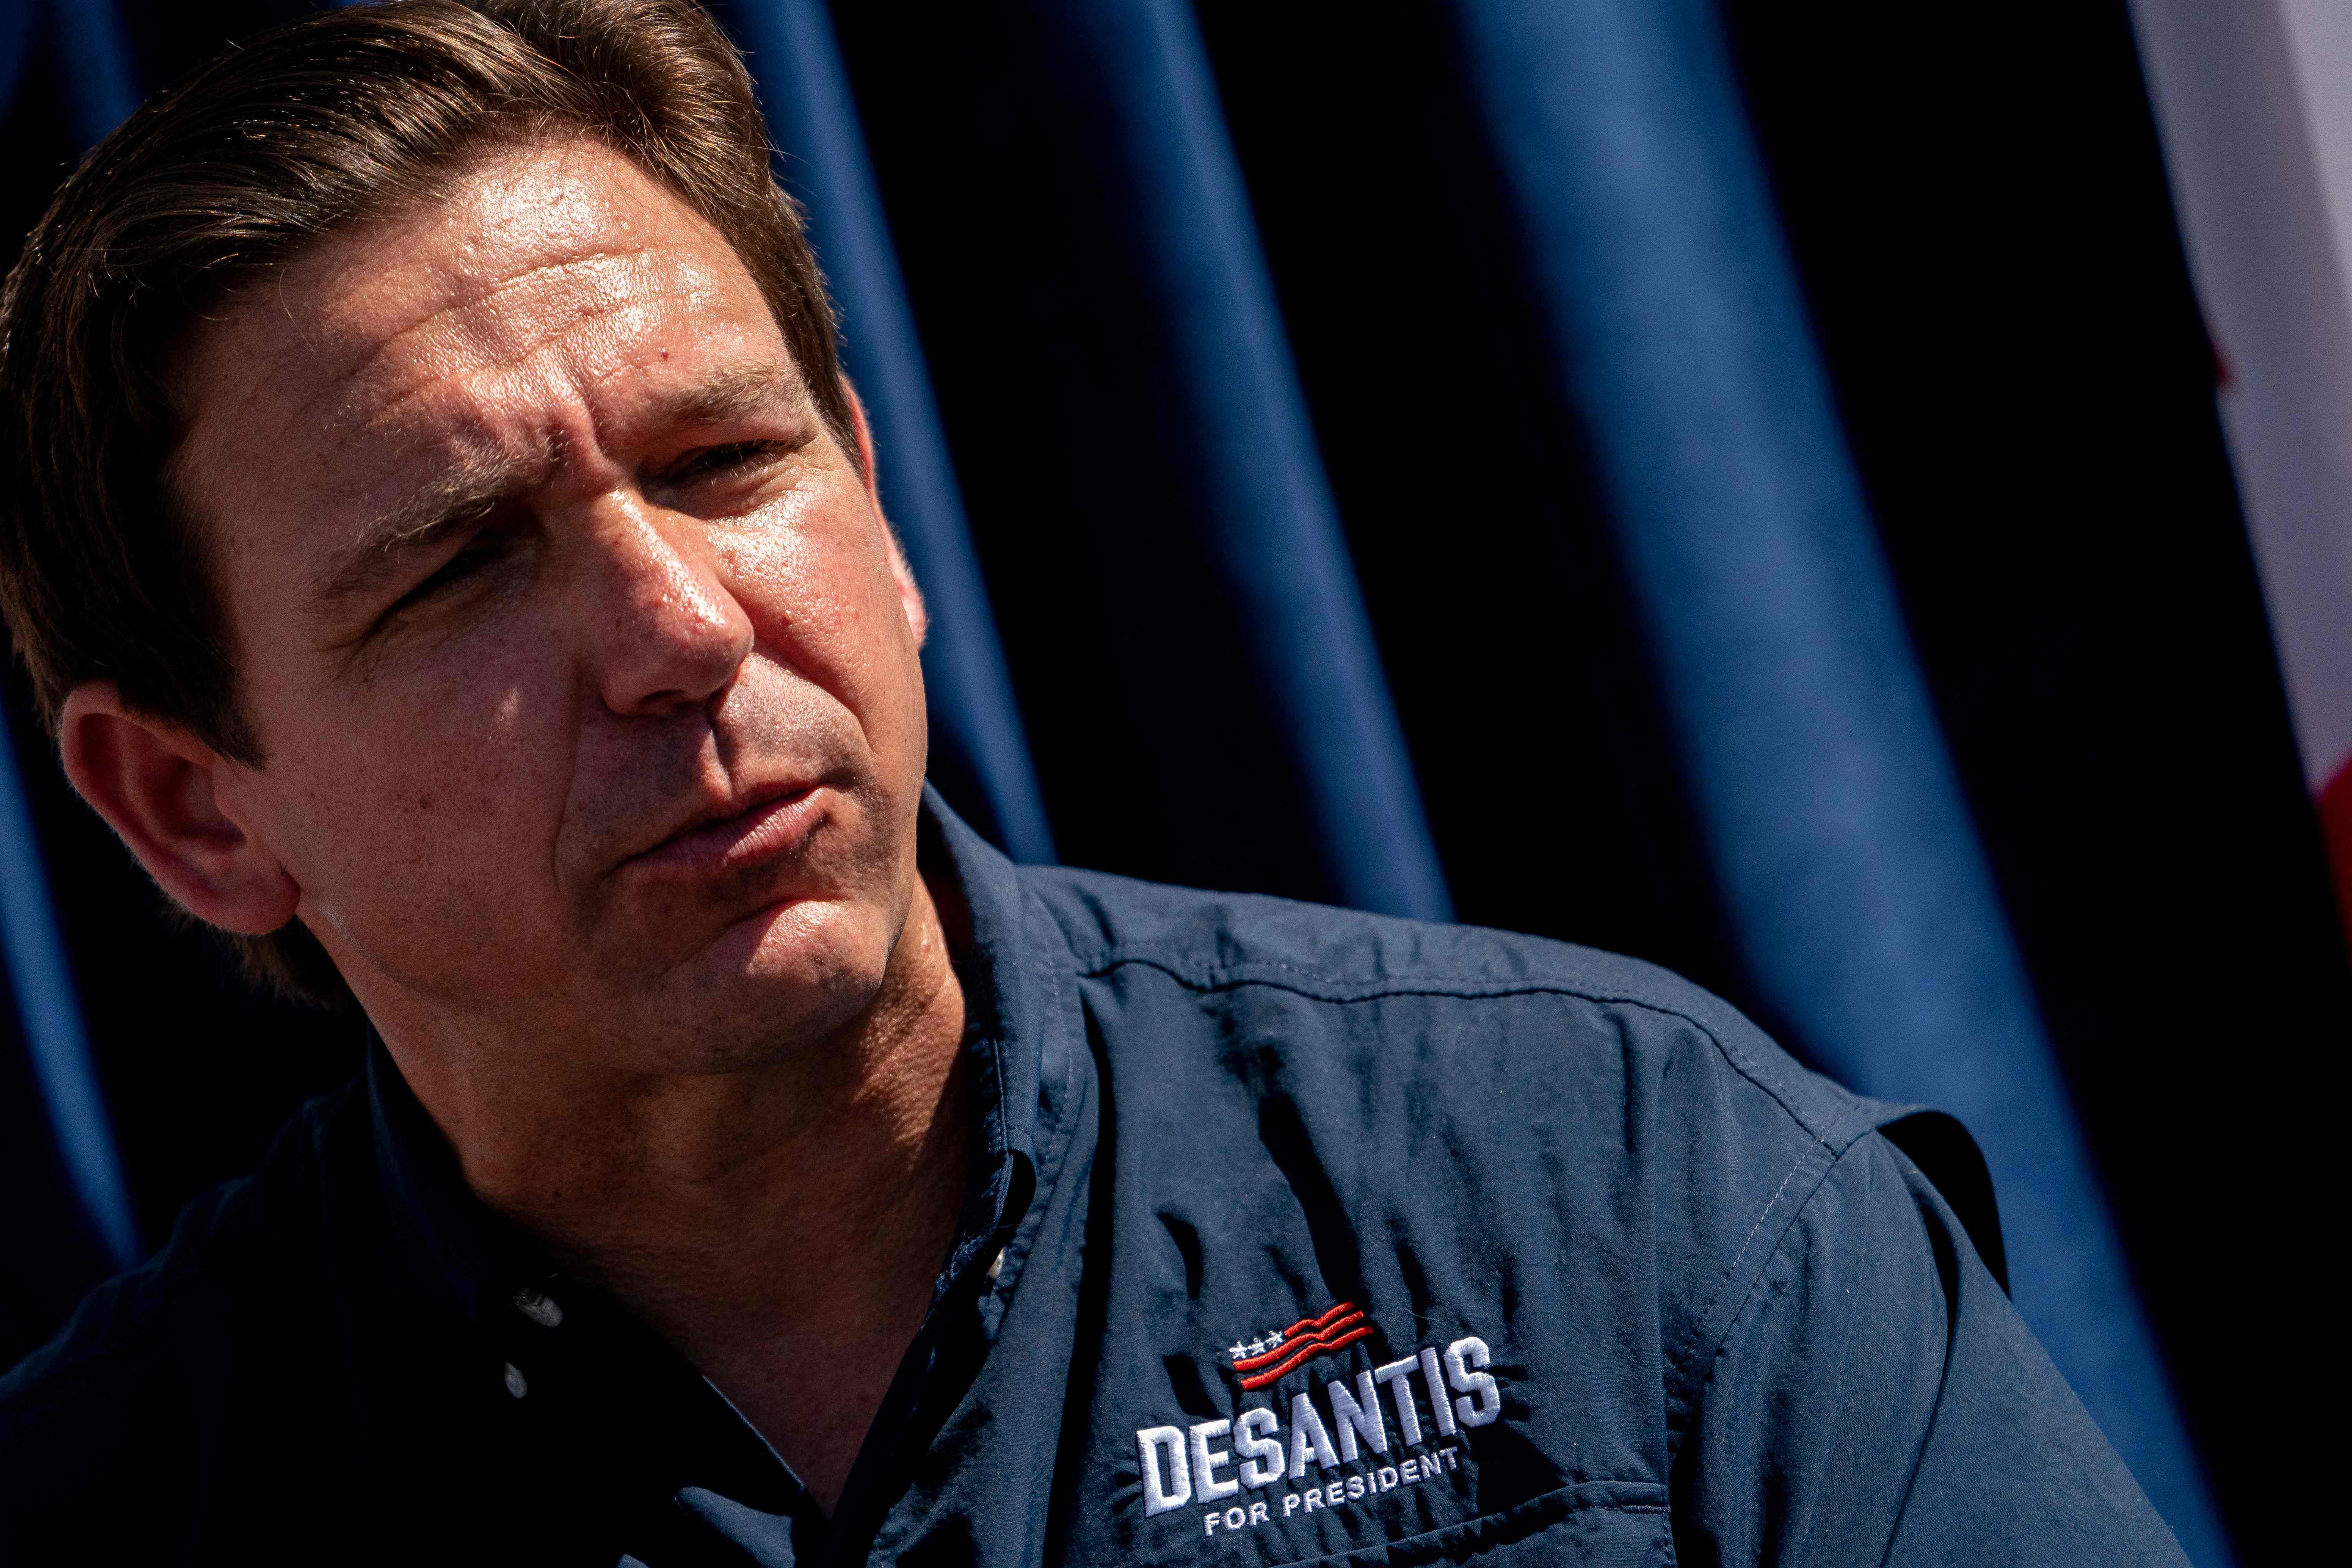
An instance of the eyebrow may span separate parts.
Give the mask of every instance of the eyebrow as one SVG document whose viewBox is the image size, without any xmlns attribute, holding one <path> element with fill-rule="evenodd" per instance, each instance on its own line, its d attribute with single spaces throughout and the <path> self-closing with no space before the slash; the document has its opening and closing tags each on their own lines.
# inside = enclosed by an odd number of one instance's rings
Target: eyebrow
<svg viewBox="0 0 2352 1568">
<path fill-rule="evenodd" d="M 804 387 L 795 366 L 772 363 L 731 367 L 715 374 L 699 384 L 656 399 L 648 424 L 653 426 L 718 425 L 787 402 L 799 401 Z"/>
<path fill-rule="evenodd" d="M 368 593 L 395 573 L 404 559 L 430 549 L 475 521 L 499 502 L 527 489 L 563 466 L 561 447 L 535 454 L 488 456 L 475 452 L 453 457 L 431 480 L 377 514 L 317 574 L 317 598 L 330 608 Z M 800 397 L 803 386 L 795 366 L 766 364 L 729 368 L 694 385 L 663 395 L 647 410 L 643 423 L 649 429 L 718 426 Z"/>
</svg>

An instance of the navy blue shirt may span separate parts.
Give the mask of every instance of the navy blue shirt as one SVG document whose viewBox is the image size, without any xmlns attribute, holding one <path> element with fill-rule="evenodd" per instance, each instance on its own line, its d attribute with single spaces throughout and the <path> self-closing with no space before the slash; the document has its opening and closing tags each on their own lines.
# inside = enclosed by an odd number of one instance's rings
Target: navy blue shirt
<svg viewBox="0 0 2352 1568">
<path fill-rule="evenodd" d="M 362 1082 L 303 1109 L 257 1173 L 194 1204 L 157 1259 L 95 1291 L 59 1338 L 0 1381 L 0 1560 L 507 1560 L 540 1563 L 2180 1563 L 2178 1546 L 2005 1300 L 1982 1165 L 1948 1120 L 1862 1100 L 1801 1068 L 1728 1006 L 1650 966 L 1544 941 L 1008 864 L 932 799 L 923 826 L 926 869 L 968 906 L 970 1188 L 934 1302 L 829 1518 L 751 1426 L 670 1347 L 583 1281 L 565 1277 L 467 1193 L 452 1152 L 378 1048 Z"/>
</svg>

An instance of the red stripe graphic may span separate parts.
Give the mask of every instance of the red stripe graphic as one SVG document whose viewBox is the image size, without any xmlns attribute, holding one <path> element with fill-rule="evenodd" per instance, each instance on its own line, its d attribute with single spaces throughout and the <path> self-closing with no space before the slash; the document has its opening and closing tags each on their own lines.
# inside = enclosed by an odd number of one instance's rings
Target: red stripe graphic
<svg viewBox="0 0 2352 1568">
<path fill-rule="evenodd" d="M 1282 1343 L 1259 1355 L 1234 1360 L 1233 1365 L 1244 1391 L 1252 1391 L 1276 1382 L 1309 1359 L 1338 1351 L 1370 1335 L 1373 1330 L 1352 1302 L 1341 1301 L 1318 1316 L 1299 1321 L 1283 1332 Z"/>
<path fill-rule="evenodd" d="M 1245 1391 L 1254 1391 L 1277 1381 L 1297 1366 L 1312 1358 L 1341 1349 L 1369 1336 L 1372 1331 L 1371 1325 L 1365 1324 L 1325 1343 L 1302 1348 L 1296 1355 L 1267 1371 L 1239 1379 L 1239 1386 Z"/>
<path fill-rule="evenodd" d="M 1318 1317 L 1302 1320 L 1281 1331 L 1282 1344 L 1257 1356 L 1235 1360 L 1234 1370 L 1244 1373 L 1289 1356 L 1297 1347 L 1293 1342 L 1304 1334 L 1315 1339 L 1347 1326 L 1340 1321 L 1361 1317 L 1352 1302 L 1342 1301 Z"/>
</svg>

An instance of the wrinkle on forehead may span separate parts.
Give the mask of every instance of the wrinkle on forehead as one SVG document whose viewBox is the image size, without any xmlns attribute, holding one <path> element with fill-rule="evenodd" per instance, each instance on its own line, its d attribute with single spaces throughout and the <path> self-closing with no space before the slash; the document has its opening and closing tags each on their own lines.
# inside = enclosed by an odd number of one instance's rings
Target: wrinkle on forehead
<svg viewBox="0 0 2352 1568">
<path fill-rule="evenodd" d="M 583 279 L 582 289 L 603 297 L 614 310 L 644 303 L 631 297 L 625 275 L 598 289 L 591 279 L 595 272 L 629 273 L 628 261 L 643 261 L 650 252 L 640 249 L 551 261 L 527 268 L 472 298 L 419 303 L 410 321 L 351 345 L 341 363 L 329 369 L 316 390 L 291 410 L 298 418 L 310 416 L 345 394 L 343 409 L 327 409 L 331 425 L 351 424 L 350 403 L 362 401 L 375 384 L 398 384 L 433 374 L 436 361 L 452 358 L 451 350 L 488 351 L 509 362 L 524 359 L 576 324 L 589 311 L 576 311 L 532 336 L 523 338 L 511 330 L 524 316 L 502 308 L 502 300 L 513 292 L 557 279 Z M 372 410 L 371 418 L 392 411 L 415 392 L 400 390 Z M 640 268 L 637 276 L 649 276 L 655 268 Z"/>
<path fill-rule="evenodd" d="M 350 449 L 378 442 L 377 463 L 389 452 L 389 470 L 366 489 L 387 493 L 408 488 L 404 477 L 418 462 L 542 471 L 562 467 L 568 455 L 592 450 L 610 434 L 597 394 L 615 379 L 646 370 L 645 342 L 655 335 L 682 348 L 691 347 L 718 280 L 702 268 L 664 251 L 643 251 L 531 269 L 540 285 L 619 260 L 621 279 L 538 300 L 524 310 L 507 309 L 507 289 L 445 309 L 409 326 L 330 393 L 304 400 L 313 423 L 335 447 Z M 696 379 L 685 398 L 698 406 L 735 379 L 782 384 L 798 396 L 803 386 L 787 357 L 781 363 Z M 530 416 L 517 424 L 485 413 L 495 408 L 528 408 Z M 675 395 L 656 400 L 645 413 L 681 413 Z"/>
<path fill-rule="evenodd" d="M 687 319 L 716 292 L 716 279 L 669 252 L 648 250 L 542 265 L 478 298 L 446 303 L 401 328 L 297 407 L 298 418 L 323 413 L 323 427 L 354 435 L 371 428 L 397 428 L 408 405 L 448 387 L 453 379 L 558 374 L 576 387 L 593 388 L 635 367 L 630 355 L 617 351 L 627 341 L 629 321 L 659 313 Z M 557 291 L 518 310 L 512 297 L 519 289 L 551 287 Z M 546 355 L 551 346 L 564 351 L 554 363 Z"/>
<path fill-rule="evenodd" d="M 734 254 L 723 237 L 665 185 L 606 144 L 584 137 L 551 142 L 504 144 L 489 149 L 445 183 L 436 197 L 413 199 L 324 239 L 272 273 L 268 303 L 253 290 L 230 304 L 247 307 L 248 324 L 320 389 L 303 411 L 308 414 L 412 334 L 452 315 L 489 341 L 510 297 L 571 274 L 587 278 L 579 291 L 624 296 L 647 279 L 634 275 L 658 255 L 679 266 L 680 223 L 726 256 Z M 719 285 L 706 269 L 680 283 L 707 289 Z M 403 258 L 396 268 L 383 264 L 387 254 Z"/>
<path fill-rule="evenodd" d="M 478 395 L 501 376 L 560 379 L 565 394 L 594 388 L 635 368 L 631 326 L 650 315 L 677 325 L 680 348 L 711 325 L 709 307 L 745 283 L 713 270 L 735 253 L 723 237 L 666 186 L 599 142 L 502 147 L 450 186 L 446 199 L 408 205 L 328 239 L 278 270 L 269 297 L 248 293 L 192 342 L 181 384 L 203 383 L 209 396 L 192 412 L 180 459 L 194 458 L 202 426 L 245 426 L 233 447 L 261 442 L 304 452 L 321 478 L 344 468 L 363 445 L 383 443 L 344 483 L 325 486 L 350 500 L 453 444 L 516 455 L 518 432 L 482 425 Z M 757 326 L 774 331 L 761 295 Z M 175 477 L 187 478 L 192 464 L 175 460 Z"/>
<path fill-rule="evenodd" d="M 758 285 L 723 234 L 621 154 L 591 142 L 580 156 L 510 153 L 495 179 L 473 178 L 440 208 L 394 213 L 329 238 L 198 325 L 184 343 L 171 379 L 183 404 L 181 433 L 163 476 L 185 512 L 223 597 L 233 662 L 242 669 L 284 635 L 311 651 L 331 646 L 351 627 L 297 606 L 317 605 L 316 584 L 382 527 L 414 524 L 439 474 L 462 468 L 519 482 L 577 458 L 569 484 L 600 482 L 596 453 L 673 400 L 735 367 L 773 367 L 806 408 L 807 384 Z M 523 204 L 544 219 L 516 234 L 497 224 L 496 192 L 561 184 L 588 187 L 573 199 Z"/>
</svg>

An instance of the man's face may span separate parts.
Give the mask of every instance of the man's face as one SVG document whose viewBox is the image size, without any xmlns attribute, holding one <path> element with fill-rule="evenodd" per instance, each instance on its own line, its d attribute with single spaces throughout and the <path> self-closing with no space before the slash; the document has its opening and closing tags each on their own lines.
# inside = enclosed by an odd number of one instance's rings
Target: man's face
<svg viewBox="0 0 2352 1568">
<path fill-rule="evenodd" d="M 379 1021 L 416 1020 L 467 1046 L 531 1040 L 626 1071 L 724 1070 L 839 1027 L 874 998 L 915 886 L 912 828 L 925 763 L 919 606 L 854 460 L 824 425 L 756 285 L 723 237 L 622 156 L 586 142 L 501 151 L 474 168 L 450 197 L 335 238 L 244 295 L 193 337 L 178 371 L 189 426 L 172 477 L 206 538 L 226 605 L 244 705 L 268 754 L 261 769 L 221 768 L 222 806 L 276 857 L 300 889 L 300 909 Z"/>
</svg>

